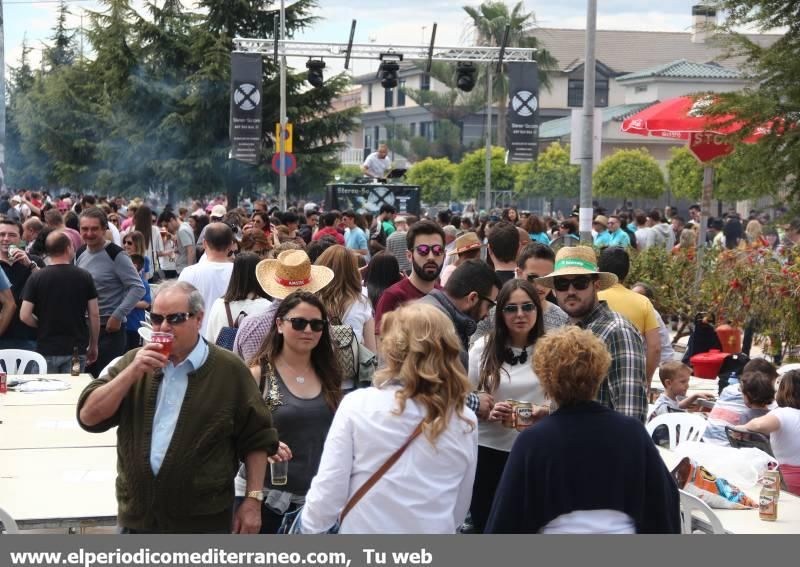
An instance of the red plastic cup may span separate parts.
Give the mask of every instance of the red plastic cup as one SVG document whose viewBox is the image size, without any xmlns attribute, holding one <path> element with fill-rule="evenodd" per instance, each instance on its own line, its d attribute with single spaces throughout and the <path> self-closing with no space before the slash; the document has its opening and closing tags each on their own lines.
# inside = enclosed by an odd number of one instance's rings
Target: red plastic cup
<svg viewBox="0 0 800 567">
<path fill-rule="evenodd" d="M 174 339 L 174 335 L 172 333 L 160 332 L 153 332 L 151 336 L 150 342 L 162 345 L 161 348 L 160 353 L 167 357 L 169 357 L 171 353 L 171 350 Z"/>
</svg>

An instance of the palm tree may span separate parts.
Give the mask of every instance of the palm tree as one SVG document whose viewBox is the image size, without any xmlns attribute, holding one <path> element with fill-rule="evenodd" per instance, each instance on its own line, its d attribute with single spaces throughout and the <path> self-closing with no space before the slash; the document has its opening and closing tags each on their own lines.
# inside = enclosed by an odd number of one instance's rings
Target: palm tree
<svg viewBox="0 0 800 567">
<path fill-rule="evenodd" d="M 530 32 L 537 25 L 534 12 L 524 13 L 523 1 L 517 2 L 511 9 L 504 1 L 488 1 L 482 3 L 479 7 L 463 6 L 472 21 L 472 27 L 478 43 L 487 46 L 498 46 L 502 43 L 506 26 L 510 26 L 507 47 L 537 48 L 536 60 L 539 66 L 540 87 L 550 90 L 551 83 L 547 71 L 557 69 L 557 61 L 547 50 L 542 48 L 540 42 Z M 493 80 L 493 99 L 498 102 L 498 144 L 505 146 L 506 113 L 508 94 L 508 84 L 505 74 Z M 486 76 L 481 78 L 485 85 Z"/>
</svg>

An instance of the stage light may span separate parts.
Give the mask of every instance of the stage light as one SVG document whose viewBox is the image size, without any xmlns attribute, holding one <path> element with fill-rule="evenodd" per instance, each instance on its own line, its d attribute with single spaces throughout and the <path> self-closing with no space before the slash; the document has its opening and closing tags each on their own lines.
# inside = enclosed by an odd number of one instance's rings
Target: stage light
<svg viewBox="0 0 800 567">
<path fill-rule="evenodd" d="M 457 88 L 465 92 L 469 92 L 473 90 L 476 82 L 475 77 L 477 69 L 471 62 L 459 62 L 457 65 Z"/>
<path fill-rule="evenodd" d="M 391 89 L 397 86 L 398 82 L 398 73 L 400 68 L 399 63 L 402 59 L 402 55 L 398 54 L 385 53 L 380 55 L 381 61 L 378 72 L 381 81 L 381 85 L 386 89 Z"/>
<path fill-rule="evenodd" d="M 309 59 L 306 64 L 308 70 L 307 77 L 308 82 L 313 86 L 317 88 L 322 87 L 324 83 L 323 70 L 326 66 L 325 62 L 322 60 Z"/>
</svg>

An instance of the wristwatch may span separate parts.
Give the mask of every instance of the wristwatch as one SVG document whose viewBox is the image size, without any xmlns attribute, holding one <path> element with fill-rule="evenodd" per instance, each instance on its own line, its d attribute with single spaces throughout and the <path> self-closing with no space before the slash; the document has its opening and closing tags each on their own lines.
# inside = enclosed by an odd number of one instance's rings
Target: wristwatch
<svg viewBox="0 0 800 567">
<path fill-rule="evenodd" d="M 263 502 L 264 498 L 263 492 L 260 490 L 253 490 L 255 491 L 250 491 L 245 494 L 246 499 L 247 498 L 252 498 L 260 502 Z"/>
</svg>

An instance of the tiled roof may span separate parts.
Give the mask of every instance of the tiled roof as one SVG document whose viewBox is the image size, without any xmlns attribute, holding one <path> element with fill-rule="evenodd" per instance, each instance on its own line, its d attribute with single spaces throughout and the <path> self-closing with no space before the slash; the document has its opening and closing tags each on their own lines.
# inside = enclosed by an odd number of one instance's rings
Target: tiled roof
<svg viewBox="0 0 800 567">
<path fill-rule="evenodd" d="M 683 59 L 674 61 L 648 69 L 643 70 L 617 77 L 617 81 L 623 82 L 624 81 L 654 77 L 673 78 L 700 79 L 740 79 L 742 76 L 739 71 L 723 67 L 715 63 L 696 63 Z"/>
<path fill-rule="evenodd" d="M 671 60 L 684 59 L 688 61 L 707 62 L 717 62 L 729 68 L 735 68 L 743 62 L 742 58 L 723 59 L 725 48 L 718 39 L 709 38 L 703 43 L 692 43 L 691 38 L 692 34 L 687 32 L 630 31 L 596 30 L 596 59 L 621 74 L 630 73 L 663 65 L 667 56 Z M 585 30 L 579 29 L 537 28 L 532 33 L 557 60 L 560 70 L 567 70 L 576 67 L 584 58 Z M 782 36 L 777 34 L 753 34 L 746 36 L 759 45 L 769 46 Z"/>
<path fill-rule="evenodd" d="M 602 120 L 604 124 L 612 120 L 621 122 L 636 113 L 656 103 L 654 102 L 647 102 L 645 103 L 627 104 L 609 107 L 602 109 Z M 552 139 L 561 138 L 571 133 L 571 115 L 546 122 L 540 125 L 539 134 L 539 139 Z"/>
</svg>

